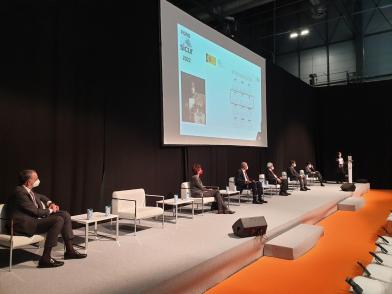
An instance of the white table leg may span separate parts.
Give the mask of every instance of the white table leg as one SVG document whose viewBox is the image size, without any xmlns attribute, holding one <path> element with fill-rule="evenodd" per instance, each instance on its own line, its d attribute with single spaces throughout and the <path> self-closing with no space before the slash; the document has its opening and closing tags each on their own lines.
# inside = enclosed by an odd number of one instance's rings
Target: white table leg
<svg viewBox="0 0 392 294">
<path fill-rule="evenodd" d="M 94 224 L 94 232 L 96 240 L 98 240 L 97 227 L 97 220 Z"/>
<path fill-rule="evenodd" d="M 119 217 L 117 217 L 116 220 L 116 242 L 118 240 L 119 230 Z"/>
<path fill-rule="evenodd" d="M 177 223 L 177 219 L 178 209 L 178 205 L 175 205 L 175 223 Z"/>
<path fill-rule="evenodd" d="M 192 220 L 194 217 L 194 203 L 192 200 Z"/>
<path fill-rule="evenodd" d="M 89 225 L 87 222 L 85 225 L 85 254 L 87 254 L 88 244 L 88 239 L 89 229 Z"/>
</svg>

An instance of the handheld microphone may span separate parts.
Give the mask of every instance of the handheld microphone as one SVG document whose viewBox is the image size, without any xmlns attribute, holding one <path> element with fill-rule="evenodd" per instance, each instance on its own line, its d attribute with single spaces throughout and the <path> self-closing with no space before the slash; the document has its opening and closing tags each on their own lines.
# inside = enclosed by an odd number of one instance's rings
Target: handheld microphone
<svg viewBox="0 0 392 294">
<path fill-rule="evenodd" d="M 371 275 L 371 274 L 368 270 L 361 262 L 357 261 L 357 263 L 363 270 L 367 277 L 370 277 Z"/>
<path fill-rule="evenodd" d="M 389 244 L 389 241 L 382 236 L 380 235 L 376 235 L 386 243 Z"/>
<path fill-rule="evenodd" d="M 380 244 L 379 243 L 375 243 L 375 245 L 381 249 L 382 253 L 387 254 L 388 252 L 388 250 Z"/>
<path fill-rule="evenodd" d="M 355 294 L 362 294 L 363 292 L 363 290 L 358 284 L 354 282 L 351 278 L 347 277 L 345 281 L 351 286 Z"/>
<path fill-rule="evenodd" d="M 382 259 L 376 254 L 372 252 L 369 252 L 370 255 L 374 257 L 377 262 L 381 264 L 383 263 L 383 259 Z"/>
</svg>

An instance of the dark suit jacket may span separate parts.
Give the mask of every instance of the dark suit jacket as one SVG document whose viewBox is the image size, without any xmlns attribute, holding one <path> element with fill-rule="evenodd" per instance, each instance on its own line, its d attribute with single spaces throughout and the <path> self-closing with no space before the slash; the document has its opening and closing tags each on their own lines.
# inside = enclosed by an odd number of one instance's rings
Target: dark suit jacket
<svg viewBox="0 0 392 294">
<path fill-rule="evenodd" d="M 191 179 L 190 184 L 191 196 L 194 197 L 202 197 L 203 193 L 203 192 L 207 190 L 205 186 L 203 184 L 199 176 L 197 175 L 193 175 Z"/>
<path fill-rule="evenodd" d="M 296 178 L 296 179 L 300 178 L 300 174 L 298 173 L 294 167 L 290 166 L 287 171 L 287 176 L 293 179 Z"/>
<path fill-rule="evenodd" d="M 246 185 L 246 180 L 243 172 L 242 169 L 239 169 L 237 172 L 236 176 L 235 177 L 235 184 L 237 187 L 241 187 Z M 249 176 L 248 177 L 249 179 Z"/>
<path fill-rule="evenodd" d="M 17 186 L 12 196 L 8 199 L 7 206 L 7 213 L 8 217 L 13 219 L 14 223 L 14 231 L 18 233 L 24 234 L 30 236 L 34 235 L 36 231 L 38 218 L 42 218 L 47 217 L 50 213 L 50 209 L 43 207 L 41 201 L 45 204 L 50 200 L 45 196 L 34 192 L 34 195 L 39 206 L 38 209 L 35 205 L 29 194 L 26 189 L 22 186 Z"/>
<path fill-rule="evenodd" d="M 316 172 L 316 171 L 313 167 L 309 168 L 307 165 L 304 170 L 305 172 L 305 174 L 312 174 Z"/>
<path fill-rule="evenodd" d="M 265 179 L 271 184 L 276 184 L 277 182 L 277 180 L 274 175 L 272 171 L 268 168 L 267 168 L 265 172 Z"/>
</svg>

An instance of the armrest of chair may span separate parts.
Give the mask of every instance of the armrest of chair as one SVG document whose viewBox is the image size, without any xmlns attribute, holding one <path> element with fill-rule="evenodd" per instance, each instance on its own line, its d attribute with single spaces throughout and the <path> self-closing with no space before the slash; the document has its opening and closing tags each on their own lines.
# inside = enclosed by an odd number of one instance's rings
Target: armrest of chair
<svg viewBox="0 0 392 294">
<path fill-rule="evenodd" d="M 219 190 L 219 186 L 205 186 L 205 188 L 210 189 Z"/>
<path fill-rule="evenodd" d="M 160 195 L 146 194 L 144 195 L 147 197 L 151 197 L 162 198 L 163 202 L 163 206 L 162 204 L 163 207 L 162 207 L 164 211 L 164 207 L 165 201 L 164 203 L 165 197 L 165 196 Z"/>
<path fill-rule="evenodd" d="M 135 202 L 135 212 L 134 216 L 135 214 L 135 218 L 136 220 L 136 215 L 137 201 L 133 199 L 129 199 L 117 198 L 112 198 L 112 200 L 119 200 L 126 201 Z"/>
</svg>

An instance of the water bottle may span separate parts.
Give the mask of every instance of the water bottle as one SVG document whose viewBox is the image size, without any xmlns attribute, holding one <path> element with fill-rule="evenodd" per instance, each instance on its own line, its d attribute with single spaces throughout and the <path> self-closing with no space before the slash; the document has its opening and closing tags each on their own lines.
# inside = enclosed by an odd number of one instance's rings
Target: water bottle
<svg viewBox="0 0 392 294">
<path fill-rule="evenodd" d="M 186 199 L 188 200 L 190 197 L 188 189 L 186 192 Z"/>
<path fill-rule="evenodd" d="M 105 206 L 105 216 L 109 216 L 111 213 L 111 206 Z"/>
<path fill-rule="evenodd" d="M 176 203 L 178 200 L 178 196 L 176 193 L 174 196 L 174 202 Z"/>
<path fill-rule="evenodd" d="M 93 209 L 91 208 L 89 209 L 87 209 L 87 219 L 90 220 L 92 219 L 93 215 Z"/>
</svg>

